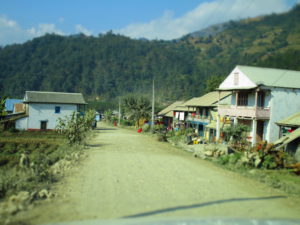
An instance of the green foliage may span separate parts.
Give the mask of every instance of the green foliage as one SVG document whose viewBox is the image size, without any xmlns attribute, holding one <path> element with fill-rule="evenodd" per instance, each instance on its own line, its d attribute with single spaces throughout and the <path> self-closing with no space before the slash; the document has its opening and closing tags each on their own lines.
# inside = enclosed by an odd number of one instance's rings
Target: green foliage
<svg viewBox="0 0 300 225">
<path fill-rule="evenodd" d="M 230 140 L 232 144 L 241 144 L 246 138 L 246 134 L 249 130 L 250 129 L 248 126 L 241 124 L 237 124 L 235 125 L 229 126 L 224 129 L 224 131 L 227 141 L 229 141 Z"/>
<path fill-rule="evenodd" d="M 104 114 L 104 120 L 109 123 L 113 123 L 117 121 L 117 118 L 113 115 L 113 111 L 110 109 L 109 109 L 105 111 Z"/>
<path fill-rule="evenodd" d="M 0 116 L 2 116 L 6 115 L 5 108 L 5 103 L 7 98 L 5 97 L 0 97 Z"/>
<path fill-rule="evenodd" d="M 92 123 L 94 120 L 95 115 L 95 111 L 94 110 L 90 110 L 86 112 L 85 116 L 81 116 L 78 112 L 73 112 L 71 116 L 67 116 L 64 118 L 58 118 L 58 124 L 56 128 L 57 129 L 59 133 L 61 133 L 65 135 L 70 145 L 78 144 L 82 144 L 85 139 L 87 135 L 87 132 L 92 129 Z"/>
<path fill-rule="evenodd" d="M 151 103 L 149 99 L 145 97 L 141 96 L 129 95 L 131 96 L 124 97 L 122 100 L 122 107 L 125 113 L 129 120 L 133 121 L 136 123 L 138 127 L 140 126 L 139 121 L 142 119 L 149 119 L 151 114 Z"/>
<path fill-rule="evenodd" d="M 253 20 L 233 21 L 223 25 L 222 28 L 204 36 L 188 35 L 181 39 L 175 41 L 137 40 L 109 32 L 103 35 L 87 37 L 83 35 L 61 36 L 53 34 L 48 34 L 23 44 L 16 44 L 0 48 L 0 95 L 6 95 L 16 97 L 23 97 L 25 90 L 65 91 L 70 92 L 82 92 L 97 110 L 104 111 L 117 105 L 109 100 L 131 93 L 138 93 L 150 96 L 152 79 L 155 78 L 156 84 L 156 96 L 163 101 L 204 95 L 205 82 L 211 76 L 225 76 L 238 64 L 282 68 L 300 70 L 300 34 L 299 30 L 300 12 L 299 5 L 289 12 L 277 15 L 272 15 Z M 213 89 L 216 84 L 212 84 L 205 92 Z"/>
<path fill-rule="evenodd" d="M 205 82 L 205 93 L 212 92 L 210 91 L 215 91 L 223 81 L 225 78 L 225 76 L 212 76 L 208 78 L 207 78 Z"/>
<path fill-rule="evenodd" d="M 142 132 L 149 132 L 150 130 L 150 125 L 147 123 L 143 125 L 142 128 Z"/>
</svg>

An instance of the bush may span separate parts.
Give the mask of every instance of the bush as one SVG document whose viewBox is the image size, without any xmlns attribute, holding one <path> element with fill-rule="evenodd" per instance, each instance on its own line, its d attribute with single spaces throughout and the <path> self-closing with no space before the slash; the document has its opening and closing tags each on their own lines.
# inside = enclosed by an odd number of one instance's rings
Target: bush
<svg viewBox="0 0 300 225">
<path fill-rule="evenodd" d="M 57 129 L 59 133 L 61 133 L 65 135 L 70 145 L 78 144 L 82 144 L 85 139 L 87 135 L 87 132 L 92 129 L 92 124 L 94 120 L 94 116 L 95 114 L 94 110 L 89 110 L 85 115 L 84 117 L 79 115 L 78 113 L 73 112 L 73 114 L 69 117 L 65 117 L 64 119 L 60 118 L 58 120 L 58 124 L 56 128 Z"/>
<path fill-rule="evenodd" d="M 150 125 L 147 123 L 145 123 L 142 127 L 142 132 L 149 132 L 150 130 Z"/>
</svg>

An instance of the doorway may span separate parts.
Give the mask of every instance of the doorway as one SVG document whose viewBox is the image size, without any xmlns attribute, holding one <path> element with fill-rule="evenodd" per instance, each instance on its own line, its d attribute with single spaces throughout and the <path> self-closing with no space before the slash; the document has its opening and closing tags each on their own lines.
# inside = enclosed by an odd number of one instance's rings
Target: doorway
<svg viewBox="0 0 300 225">
<path fill-rule="evenodd" d="M 42 130 L 46 130 L 47 128 L 47 121 L 40 121 L 40 129 Z"/>
<path fill-rule="evenodd" d="M 257 123 L 257 127 L 256 138 L 256 142 L 258 143 L 262 141 L 263 140 L 264 126 L 264 121 L 260 120 L 258 120 Z"/>
</svg>

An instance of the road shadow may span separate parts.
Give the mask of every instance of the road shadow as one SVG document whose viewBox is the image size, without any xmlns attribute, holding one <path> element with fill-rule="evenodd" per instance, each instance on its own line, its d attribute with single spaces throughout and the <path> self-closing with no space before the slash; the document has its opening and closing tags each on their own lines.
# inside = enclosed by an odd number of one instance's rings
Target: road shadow
<svg viewBox="0 0 300 225">
<path fill-rule="evenodd" d="M 126 218 L 135 218 L 149 216 L 163 213 L 176 211 L 183 210 L 191 209 L 196 208 L 200 208 L 213 205 L 228 203 L 233 202 L 253 201 L 262 200 L 271 200 L 275 199 L 286 198 L 286 196 L 267 196 L 267 197 L 247 198 L 236 198 L 220 200 L 213 201 L 196 204 L 188 205 L 173 207 L 162 209 L 152 211 L 136 214 L 126 216 L 122 217 L 123 219 Z"/>
<path fill-rule="evenodd" d="M 100 144 L 85 144 L 85 147 L 90 148 L 95 148 L 102 147 L 108 144 L 102 144 L 98 143 Z"/>
<path fill-rule="evenodd" d="M 117 128 L 95 128 L 94 130 L 96 131 L 107 130 L 117 130 Z"/>
</svg>

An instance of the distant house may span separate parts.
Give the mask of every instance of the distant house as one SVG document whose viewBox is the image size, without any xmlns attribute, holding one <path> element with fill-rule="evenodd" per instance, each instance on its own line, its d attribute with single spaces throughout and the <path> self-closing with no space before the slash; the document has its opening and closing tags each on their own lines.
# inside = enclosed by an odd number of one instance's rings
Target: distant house
<svg viewBox="0 0 300 225">
<path fill-rule="evenodd" d="M 62 118 L 70 115 L 74 112 L 83 112 L 85 107 L 86 103 L 81 93 L 74 93 L 52 92 L 30 91 L 26 91 L 23 103 L 25 103 L 26 117 L 16 120 L 16 129 L 25 130 L 42 130 L 55 129 L 56 127 L 58 118 Z"/>
<path fill-rule="evenodd" d="M 289 153 L 294 154 L 297 161 L 300 162 L 300 112 L 297 113 L 292 115 L 276 123 L 280 128 L 280 138 L 276 141 L 274 143 L 275 147 L 279 148 L 283 148 Z"/>
<path fill-rule="evenodd" d="M 231 92 L 221 92 L 219 97 L 219 91 L 214 91 L 206 94 L 200 97 L 196 97 L 191 99 L 183 104 L 196 113 L 190 113 L 186 119 L 186 121 L 191 127 L 195 128 L 199 136 L 203 137 L 207 140 L 214 141 L 216 136 L 216 114 L 219 98 L 222 105 L 223 104 L 230 104 L 230 98 Z"/>
<path fill-rule="evenodd" d="M 250 131 L 248 135 L 248 140 L 251 141 L 252 145 L 263 140 L 270 142 L 274 142 L 279 136 L 279 128 L 275 123 L 294 113 L 300 111 L 300 71 L 295 71 L 278 69 L 243 66 L 236 66 L 232 72 L 227 77 L 219 86 L 219 91 L 232 91 L 231 103 L 229 106 L 223 105 L 219 105 L 218 110 L 218 124 L 221 117 L 229 117 L 233 120 L 235 124 L 244 124 L 250 127 Z M 220 125 L 218 125 L 217 134 L 218 138 L 220 135 Z"/>
<path fill-rule="evenodd" d="M 157 115 L 162 117 L 164 125 L 169 129 L 169 130 L 173 128 L 173 119 L 175 115 L 176 117 L 176 111 L 174 114 L 174 109 L 175 111 L 176 107 L 181 105 L 185 102 L 183 101 L 176 101 L 159 112 Z"/>
<path fill-rule="evenodd" d="M 300 112 L 298 112 L 288 117 L 276 122 L 280 129 L 279 130 L 279 137 L 285 136 L 286 134 L 290 133 L 299 128 L 300 128 Z"/>
<path fill-rule="evenodd" d="M 16 104 L 22 104 L 23 100 L 21 99 L 6 99 L 5 104 L 5 111 L 9 114 L 16 112 L 15 107 Z"/>
</svg>

